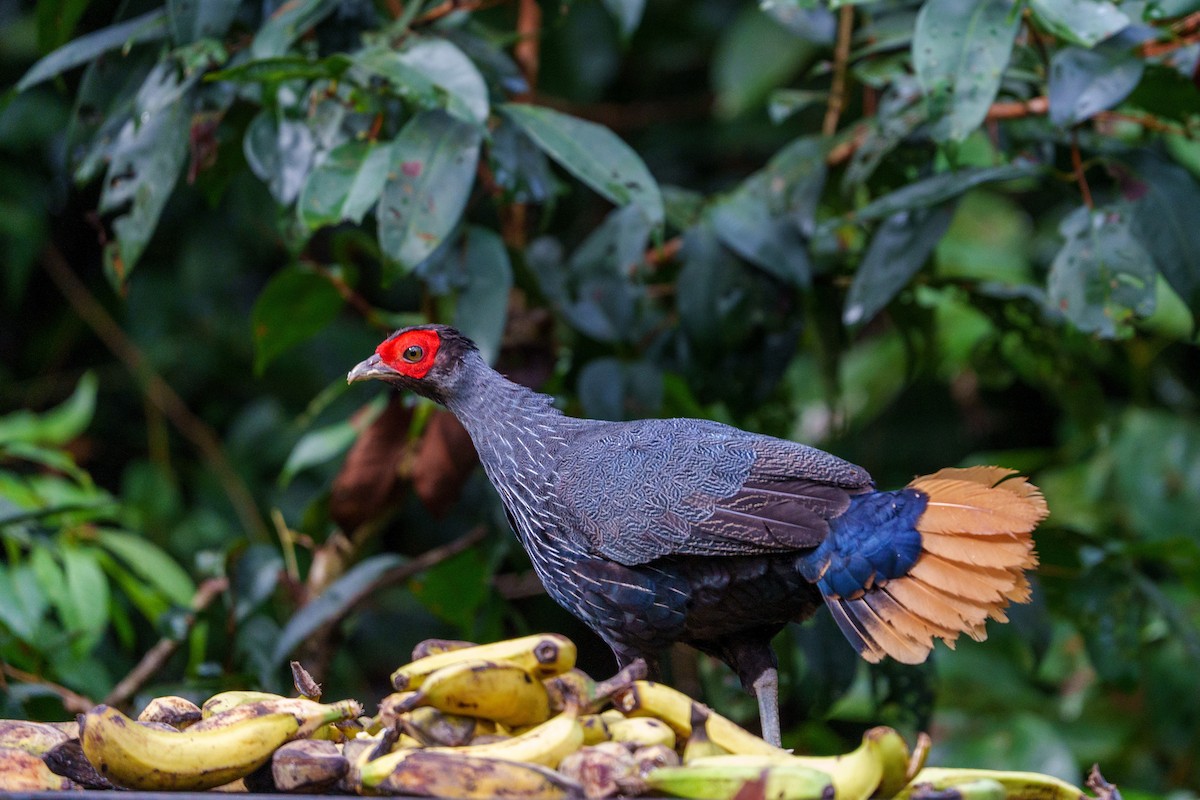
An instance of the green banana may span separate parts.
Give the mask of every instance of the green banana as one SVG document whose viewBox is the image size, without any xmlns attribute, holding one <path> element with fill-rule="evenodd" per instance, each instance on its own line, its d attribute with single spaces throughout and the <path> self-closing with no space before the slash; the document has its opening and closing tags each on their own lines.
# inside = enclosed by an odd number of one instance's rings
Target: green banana
<svg viewBox="0 0 1200 800">
<path fill-rule="evenodd" d="M 201 720 L 203 716 L 202 709 L 188 699 L 178 696 L 169 695 L 153 698 L 139 714 L 137 718 L 139 722 L 147 723 L 151 722 L 162 723 L 181 730 Z"/>
<path fill-rule="evenodd" d="M 549 696 L 543 683 L 532 676 L 521 666 L 511 662 L 474 659 L 467 659 L 443 667 L 427 675 L 416 693 L 397 707 L 401 712 L 424 706 L 431 706 L 447 713 L 488 719 L 510 728 L 540 724 L 551 716 Z"/>
<path fill-rule="evenodd" d="M 470 800 L 489 800 L 500 797 L 510 800 L 566 800 L 583 795 L 579 785 L 551 769 L 534 764 L 516 762 L 453 751 L 426 750 L 401 751 L 360 765 L 357 770 L 359 789 L 363 794 L 387 794 Z"/>
<path fill-rule="evenodd" d="M 138 723 L 115 709 L 104 705 L 96 706 L 84 717 L 81 738 L 84 752 L 100 772 L 115 782 L 128 788 L 147 790 L 201 790 L 217 787 L 243 777 L 268 761 L 275 749 L 289 740 L 307 735 L 323 724 L 355 714 L 349 703 L 321 706 L 308 717 L 287 711 L 271 711 L 259 706 L 262 713 L 242 716 L 237 709 L 198 723 L 183 731 L 169 732 Z M 237 716 L 236 721 L 228 720 L 199 729 L 201 725 L 226 716 Z"/>
<path fill-rule="evenodd" d="M 969 792 L 971 796 L 986 793 L 990 782 L 1003 786 L 1005 800 L 1088 800 L 1088 796 L 1078 787 L 1053 776 L 1032 772 L 961 768 L 934 768 L 926 767 L 918 772 L 907 786 L 896 796 L 898 800 L 918 800 L 937 792 L 936 797 L 945 797 L 944 790 Z"/>
<path fill-rule="evenodd" d="M 521 666 L 535 678 L 542 679 L 558 675 L 574 667 L 577 653 L 575 644 L 569 639 L 557 634 L 539 634 L 442 652 L 424 657 L 399 668 L 391 676 L 393 685 L 397 691 L 418 689 L 429 675 L 442 668 L 462 661 L 474 659 L 511 662 Z"/>
<path fill-rule="evenodd" d="M 614 696 L 614 706 L 628 716 L 635 717 L 648 716 L 657 717 L 669 725 L 679 737 L 685 739 L 691 735 L 691 721 L 693 700 L 687 695 L 661 683 L 639 679 Z M 728 719 L 710 710 L 705 725 L 710 740 L 728 752 L 738 754 L 788 755 L 788 751 L 774 746 Z"/>
<path fill-rule="evenodd" d="M 665 767 L 654 770 L 644 777 L 651 790 L 674 796 L 699 800 L 731 800 L 749 784 L 759 785 L 751 796 L 771 800 L 832 800 L 835 791 L 830 777 L 821 771 L 798 764 L 775 763 L 765 766 L 726 764 L 691 764 L 678 767 Z"/>
<path fill-rule="evenodd" d="M 0 720 L 0 747 L 19 749 L 36 756 L 41 756 L 57 745 L 71 738 L 68 734 L 49 724 L 16 720 Z"/>
<path fill-rule="evenodd" d="M 0 746 L 0 793 L 25 792 L 58 791 L 78 788 L 68 779 L 52 772 L 39 756 L 24 749 Z"/>
</svg>

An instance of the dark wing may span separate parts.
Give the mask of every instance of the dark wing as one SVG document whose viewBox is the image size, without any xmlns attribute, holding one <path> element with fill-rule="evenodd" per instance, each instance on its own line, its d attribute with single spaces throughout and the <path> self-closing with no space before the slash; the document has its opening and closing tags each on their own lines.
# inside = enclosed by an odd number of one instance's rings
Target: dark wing
<svg viewBox="0 0 1200 800">
<path fill-rule="evenodd" d="M 585 549 L 626 565 L 643 564 L 668 555 L 750 555 L 810 548 L 822 542 L 828 531 L 828 520 L 846 509 L 850 494 L 870 487 L 870 477 L 863 469 L 814 448 L 745 432 L 718 423 L 694 420 L 647 420 L 630 423 L 606 423 L 587 428 L 558 461 L 558 505 L 569 529 Z"/>
</svg>

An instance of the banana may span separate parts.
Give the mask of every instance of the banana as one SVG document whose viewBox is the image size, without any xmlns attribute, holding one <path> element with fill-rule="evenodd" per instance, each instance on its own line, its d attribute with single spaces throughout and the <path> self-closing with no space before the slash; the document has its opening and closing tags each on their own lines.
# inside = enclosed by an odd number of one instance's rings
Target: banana
<svg viewBox="0 0 1200 800">
<path fill-rule="evenodd" d="M 685 694 L 663 684 L 651 681 L 639 680 L 614 696 L 614 706 L 629 717 L 651 716 L 659 718 L 673 729 L 678 737 L 686 739 L 691 733 L 691 717 L 693 700 Z M 788 755 L 788 751 L 775 747 L 724 717 L 710 710 L 705 727 L 711 741 L 728 752 L 738 754 Z"/>
<path fill-rule="evenodd" d="M 429 656 L 478 646 L 478 643 L 461 640 L 433 638 L 423 640 L 413 647 L 411 661 L 416 661 Z"/>
<path fill-rule="evenodd" d="M 591 800 L 623 794 L 629 796 L 639 794 L 639 789 L 643 788 L 637 774 L 637 765 L 631 752 L 625 745 L 614 742 L 607 742 L 592 746 L 586 746 L 565 757 L 557 771 L 582 785 L 585 796 Z"/>
<path fill-rule="evenodd" d="M 143 723 L 153 722 L 166 724 L 174 728 L 181 730 L 199 721 L 203 717 L 202 709 L 188 699 L 177 696 L 170 695 L 153 698 L 138 715 L 137 720 Z"/>
<path fill-rule="evenodd" d="M 86 789 L 115 790 L 117 787 L 96 769 L 83 752 L 80 738 L 72 738 L 57 745 L 40 757 L 52 773 L 69 779 L 74 783 Z"/>
<path fill-rule="evenodd" d="M 984 797 L 989 790 L 990 782 L 1002 786 L 1006 800 L 1088 800 L 1088 796 L 1079 788 L 1058 778 L 1040 773 L 966 768 L 932 768 L 926 767 L 918 772 L 907 786 L 896 796 L 898 800 L 916 800 L 934 795 L 938 797 L 946 797 L 945 791 L 964 792 L 963 797 Z"/>
<path fill-rule="evenodd" d="M 53 773 L 39 756 L 24 749 L 0 746 L 0 792 L 32 792 L 65 790 L 77 788 L 69 779 Z"/>
<path fill-rule="evenodd" d="M 398 720 L 402 713 L 401 709 L 410 699 L 416 695 L 416 691 L 407 691 L 403 692 L 394 692 L 379 700 L 377 718 L 380 726 L 384 728 L 393 728 L 398 724 Z"/>
<path fill-rule="evenodd" d="M 666 767 L 653 770 L 644 779 L 652 790 L 674 796 L 699 800 L 733 800 L 748 784 L 755 787 L 749 797 L 761 797 L 765 800 L 827 800 L 833 796 L 834 791 L 830 777 L 821 771 L 798 764 L 775 763 L 765 766 L 725 764 L 715 765 L 691 764 L 678 767 Z"/>
<path fill-rule="evenodd" d="M 520 665 L 510 662 L 473 659 L 467 659 L 443 667 L 426 676 L 417 692 L 397 707 L 401 712 L 424 706 L 431 706 L 447 713 L 488 719 L 510 728 L 538 724 L 546 721 L 551 716 L 549 696 L 543 683 L 532 676 Z"/>
<path fill-rule="evenodd" d="M 229 710 L 238 706 L 267 700 L 284 699 L 281 695 L 267 692 L 246 690 L 234 690 L 222 692 L 212 696 L 202 704 L 201 709 L 202 717 L 206 718 Z"/>
<path fill-rule="evenodd" d="M 559 675 L 547 679 L 543 681 L 549 696 L 551 710 L 556 713 L 562 711 L 571 701 L 576 702 L 586 707 L 592 703 L 596 695 L 597 683 L 587 673 L 577 668 L 573 668 Z"/>
<path fill-rule="evenodd" d="M 578 717 L 579 722 L 584 732 L 584 745 L 588 746 L 610 740 L 608 725 L 603 716 L 599 714 L 586 714 Z"/>
<path fill-rule="evenodd" d="M 265 699 L 244 703 L 204 718 L 185 730 L 197 733 L 221 729 L 245 720 L 276 713 L 286 713 L 302 720 L 321 719 L 325 721 L 308 727 L 297 738 L 315 736 L 327 722 L 341 722 L 355 719 L 362 711 L 361 705 L 354 700 L 345 700 L 330 704 L 323 704 L 301 698 L 292 698 L 272 695 Z"/>
<path fill-rule="evenodd" d="M 433 707 L 420 707 L 400 716 L 399 723 L 404 731 L 425 746 L 463 746 L 469 744 L 475 736 L 496 733 L 495 723 L 469 716 L 447 713 Z"/>
<path fill-rule="evenodd" d="M 365 794 L 387 794 L 470 800 L 488 800 L 499 797 L 509 800 L 566 800 L 583 795 L 579 785 L 551 769 L 531 763 L 521 763 L 452 751 L 426 750 L 401 751 L 358 766 L 359 791 Z"/>
<path fill-rule="evenodd" d="M 69 739 L 68 734 L 49 724 L 16 720 L 0 720 L 0 747 L 19 749 L 36 756 L 41 756 L 55 746 Z"/>
<path fill-rule="evenodd" d="M 707 728 L 707 723 L 710 713 L 706 706 L 693 702 L 691 706 L 690 724 L 691 731 L 685 742 L 682 755 L 683 763 L 690 763 L 701 758 L 728 754 L 728 751 L 712 742 L 708 735 Z"/>
<path fill-rule="evenodd" d="M 681 766 L 681 758 L 676 751 L 663 745 L 651 745 L 649 746 L 639 747 L 633 751 L 633 756 L 637 770 L 637 774 L 640 779 L 657 768 Z"/>
<path fill-rule="evenodd" d="M 890 798 L 900 792 L 923 766 L 928 752 L 930 740 L 928 734 L 923 733 L 919 734 L 917 747 L 911 752 L 903 736 L 890 727 L 879 727 L 866 733 L 875 737 L 883 769 L 879 784 L 874 792 L 877 797 Z"/>
<path fill-rule="evenodd" d="M 319 793 L 333 786 L 349 772 L 349 762 L 332 742 L 302 739 L 286 743 L 275 751 L 270 762 L 270 769 L 274 790 L 278 792 L 303 793 Z"/>
<path fill-rule="evenodd" d="M 276 748 L 294 738 L 306 736 L 322 724 L 356 714 L 351 703 L 324 705 L 314 704 L 319 710 L 307 716 L 285 711 L 268 711 L 200 729 L 201 725 L 219 717 L 197 723 L 185 731 L 167 732 L 138 723 L 113 708 L 103 705 L 93 708 L 84 718 L 81 737 L 84 752 L 101 773 L 117 783 L 133 789 L 152 790 L 203 790 L 223 785 L 243 777 L 268 761 Z M 226 715 L 237 715 L 240 709 L 234 709 Z"/>
<path fill-rule="evenodd" d="M 397 691 L 416 690 L 431 673 L 446 666 L 471 659 L 512 662 L 522 667 L 536 678 L 542 679 L 563 673 L 574 667 L 577 653 L 575 644 L 569 639 L 557 634 L 539 634 L 438 653 L 419 659 L 397 669 L 391 676 L 393 685 Z"/>
<path fill-rule="evenodd" d="M 431 752 L 456 752 L 488 758 L 494 758 L 542 765 L 552 769 L 556 768 L 565 756 L 579 749 L 583 744 L 584 734 L 574 708 L 569 708 L 549 720 L 519 735 L 499 741 L 459 748 L 426 748 Z"/>
<path fill-rule="evenodd" d="M 868 800 L 875 792 L 884 774 L 884 767 L 878 739 L 893 729 L 880 727 L 866 732 L 857 748 L 846 754 L 834 756 L 758 755 L 760 754 L 714 756 L 692 760 L 689 764 L 697 766 L 722 766 L 764 769 L 777 765 L 796 765 L 819 771 L 829 776 L 834 786 L 834 800 Z M 902 763 L 906 768 L 908 762 L 906 757 Z"/>
<path fill-rule="evenodd" d="M 676 734 L 664 721 L 651 717 L 631 717 L 608 725 L 609 734 L 612 741 L 635 747 L 648 746 L 661 744 L 674 749 L 676 744 Z"/>
</svg>

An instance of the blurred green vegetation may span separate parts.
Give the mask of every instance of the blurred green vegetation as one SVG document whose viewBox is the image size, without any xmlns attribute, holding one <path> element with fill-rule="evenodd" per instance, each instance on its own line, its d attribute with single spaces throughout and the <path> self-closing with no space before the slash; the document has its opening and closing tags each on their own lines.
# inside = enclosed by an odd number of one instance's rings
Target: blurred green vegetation
<svg viewBox="0 0 1200 800">
<path fill-rule="evenodd" d="M 1191 0 L 869 0 L 851 5 L 821 0 L 704 0 L 183 2 L 0 2 L 0 340 L 0 715 L 57 718 L 102 699 L 134 706 L 164 692 L 204 697 L 223 687 L 285 687 L 288 658 L 300 658 L 334 694 L 374 701 L 415 642 L 430 635 L 485 640 L 543 628 L 571 634 L 594 675 L 613 668 L 606 647 L 542 595 L 459 431 L 431 406 L 343 380 L 391 327 L 427 318 L 461 325 L 508 374 L 555 395 L 570 412 L 600 417 L 703 416 L 818 445 L 867 467 L 885 487 L 948 464 L 999 463 L 1029 472 L 1050 501 L 1033 604 L 1012 609 L 1011 622 L 915 668 L 861 663 L 824 615 L 780 635 L 786 744 L 815 751 L 845 749 L 870 724 L 930 729 L 940 762 L 1046 771 L 1077 781 L 1093 761 L 1130 796 L 1184 794 L 1200 785 L 1200 360 L 1194 323 L 1200 308 L 1199 4 Z M 738 718 L 753 720 L 753 705 L 723 666 L 679 652 L 673 680 Z"/>
</svg>

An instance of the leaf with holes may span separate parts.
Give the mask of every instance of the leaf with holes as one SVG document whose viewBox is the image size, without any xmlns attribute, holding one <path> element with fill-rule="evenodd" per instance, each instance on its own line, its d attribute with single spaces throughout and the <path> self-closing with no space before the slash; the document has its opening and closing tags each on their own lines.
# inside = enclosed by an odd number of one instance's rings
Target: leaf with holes
<svg viewBox="0 0 1200 800">
<path fill-rule="evenodd" d="M 609 129 L 547 108 L 518 104 L 505 104 L 500 109 L 516 123 L 558 164 L 603 196 L 618 205 L 636 204 L 655 228 L 661 226 L 664 219 L 663 201 L 659 186 L 637 153 Z"/>
<path fill-rule="evenodd" d="M 379 242 L 384 252 L 391 261 L 385 277 L 388 281 L 412 270 L 432 254 L 458 224 L 473 185 L 482 137 L 478 127 L 462 122 L 442 110 L 420 112 L 408 122 L 394 141 L 391 161 L 377 213 Z"/>
<path fill-rule="evenodd" d="M 1051 302 L 1081 330 L 1107 338 L 1122 338 L 1132 333 L 1131 323 L 1134 318 L 1147 316 L 1154 310 L 1156 270 L 1150 255 L 1131 231 L 1131 214 L 1128 205 L 1094 209 L 1080 207 L 1065 217 L 1059 229 L 1066 241 L 1053 262 L 1048 279 L 1048 291 Z"/>
<path fill-rule="evenodd" d="M 982 124 L 999 88 L 1002 75 L 1009 61 L 1021 18 L 1015 10 L 1012 0 L 928 0 L 918 14 L 912 45 L 913 66 L 936 119 L 932 133 L 936 140 L 961 141 Z"/>
</svg>

